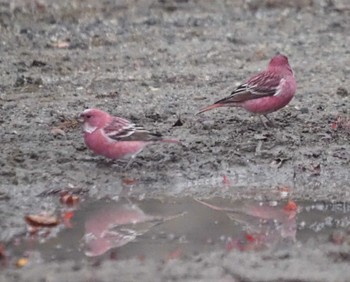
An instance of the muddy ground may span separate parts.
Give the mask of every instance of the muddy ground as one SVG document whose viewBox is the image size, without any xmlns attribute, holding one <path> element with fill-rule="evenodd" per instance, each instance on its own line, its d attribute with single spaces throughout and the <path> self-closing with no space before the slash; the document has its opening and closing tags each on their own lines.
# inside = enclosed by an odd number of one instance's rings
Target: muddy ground
<svg viewBox="0 0 350 282">
<path fill-rule="evenodd" d="M 346 0 L 250 1 L 193 1 L 189 0 L 89 1 L 4 1 L 0 1 L 0 125 L 1 146 L 0 167 L 1 180 L 0 201 L 0 242 L 6 245 L 18 234 L 25 232 L 24 214 L 56 210 L 58 203 L 53 197 L 37 196 L 50 190 L 71 187 L 84 189 L 90 198 L 114 197 L 124 193 L 145 198 L 192 196 L 203 198 L 218 196 L 234 199 L 278 200 L 280 187 L 288 189 L 293 200 L 350 201 L 349 169 L 350 153 L 349 77 L 350 73 L 350 5 Z M 350 254 L 348 245 L 335 246 L 326 242 L 309 242 L 302 245 L 297 243 L 283 250 L 273 248 L 260 252 L 229 252 L 218 250 L 205 255 L 189 256 L 166 264 L 152 260 L 107 261 L 92 269 L 88 261 L 59 261 L 35 263 L 34 258 L 29 265 L 21 269 L 6 267 L 0 271 L 0 281 L 326 281 L 349 281 L 350 273 L 348 265 Z M 165 144 L 147 147 L 128 170 L 94 155 L 85 148 L 79 127 L 74 120 L 78 113 L 88 107 L 97 107 L 131 120 L 147 128 L 181 140 L 186 147 Z M 194 117 L 197 110 L 227 95 L 240 82 L 266 66 L 270 58 L 278 52 L 288 55 L 296 76 L 298 87 L 296 95 L 288 107 L 271 115 L 277 125 L 269 130 L 262 127 L 258 118 L 238 109 L 219 109 Z M 136 183 L 125 192 L 125 179 L 136 179 Z M 224 176 L 230 181 L 229 187 L 223 183 Z"/>
</svg>

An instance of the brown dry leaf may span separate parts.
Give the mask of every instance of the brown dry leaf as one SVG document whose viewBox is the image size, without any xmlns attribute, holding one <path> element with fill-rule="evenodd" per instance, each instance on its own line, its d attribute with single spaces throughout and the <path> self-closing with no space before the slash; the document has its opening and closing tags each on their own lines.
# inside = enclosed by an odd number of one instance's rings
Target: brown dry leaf
<svg viewBox="0 0 350 282">
<path fill-rule="evenodd" d="M 138 182 L 137 181 L 137 180 L 133 178 L 123 178 L 122 180 L 122 184 L 127 185 L 132 185 Z"/>
<path fill-rule="evenodd" d="M 28 259 L 26 258 L 19 258 L 16 263 L 16 266 L 20 268 L 23 267 L 28 264 Z"/>
<path fill-rule="evenodd" d="M 53 227 L 58 225 L 59 223 L 59 221 L 57 217 L 56 216 L 48 215 L 27 215 L 26 217 L 25 215 L 25 220 L 30 226 L 35 227 Z"/>
</svg>

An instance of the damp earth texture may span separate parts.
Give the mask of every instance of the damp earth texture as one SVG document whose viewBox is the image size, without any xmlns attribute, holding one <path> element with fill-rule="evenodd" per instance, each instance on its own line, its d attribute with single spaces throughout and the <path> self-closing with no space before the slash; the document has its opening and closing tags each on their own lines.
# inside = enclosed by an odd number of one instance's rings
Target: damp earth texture
<svg viewBox="0 0 350 282">
<path fill-rule="evenodd" d="M 198 1 L 192 0 L 138 0 L 102 1 L 0 0 L 0 281 L 304 281 L 350 281 L 350 239 L 350 3 L 346 0 L 295 1 L 267 0 Z M 235 87 L 257 72 L 264 69 L 276 53 L 287 55 L 298 85 L 296 95 L 287 107 L 268 116 L 275 122 L 273 127 L 265 128 L 257 117 L 237 108 L 220 108 L 195 116 L 200 109 L 230 94 Z M 146 147 L 126 169 L 127 160 L 114 162 L 95 155 L 85 147 L 78 115 L 87 108 L 99 108 L 114 115 L 126 118 L 154 132 L 179 140 L 181 144 L 159 143 Z"/>
</svg>

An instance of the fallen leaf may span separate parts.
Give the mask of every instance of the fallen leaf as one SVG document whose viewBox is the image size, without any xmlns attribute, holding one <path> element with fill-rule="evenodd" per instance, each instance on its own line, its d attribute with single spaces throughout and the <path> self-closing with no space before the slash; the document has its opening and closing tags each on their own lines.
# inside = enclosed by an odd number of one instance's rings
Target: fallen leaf
<svg viewBox="0 0 350 282">
<path fill-rule="evenodd" d="M 297 205 L 294 201 L 290 200 L 289 200 L 287 204 L 285 205 L 283 209 L 286 211 L 296 211 L 297 209 Z"/>
<path fill-rule="evenodd" d="M 59 221 L 57 217 L 56 216 L 44 215 L 28 215 L 24 217 L 26 222 L 31 226 L 34 227 L 53 227 L 58 225 L 59 223 Z"/>
<path fill-rule="evenodd" d="M 127 185 L 132 185 L 138 182 L 136 181 L 138 180 L 131 178 L 123 178 L 122 180 L 122 184 Z"/>
<path fill-rule="evenodd" d="M 64 220 L 71 220 L 73 217 L 74 216 L 74 212 L 65 212 L 63 215 Z"/>
<path fill-rule="evenodd" d="M 251 234 L 246 233 L 245 235 L 245 239 L 250 242 L 252 242 L 256 241 L 255 237 Z"/>
<path fill-rule="evenodd" d="M 23 267 L 28 264 L 28 259 L 26 258 L 19 258 L 16 263 L 16 266 L 20 268 Z"/>
</svg>

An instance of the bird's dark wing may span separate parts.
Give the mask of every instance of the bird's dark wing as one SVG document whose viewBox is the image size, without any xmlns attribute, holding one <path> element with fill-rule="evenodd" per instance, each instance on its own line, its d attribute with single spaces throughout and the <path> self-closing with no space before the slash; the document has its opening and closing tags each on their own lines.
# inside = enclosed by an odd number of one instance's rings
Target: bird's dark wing
<svg viewBox="0 0 350 282">
<path fill-rule="evenodd" d="M 135 125 L 135 124 L 128 121 L 128 120 L 117 117 L 115 117 L 110 124 L 103 129 L 104 132 L 107 137 L 115 141 L 156 141 L 162 139 L 160 134 L 156 133 L 151 133 L 143 128 Z"/>
<path fill-rule="evenodd" d="M 254 76 L 251 79 L 237 87 L 234 91 L 232 91 L 231 95 L 220 100 L 214 104 L 221 104 L 241 102 L 268 96 L 273 96 L 278 94 L 281 87 L 280 86 L 283 79 L 280 75 L 270 72 L 265 71 Z"/>
</svg>

